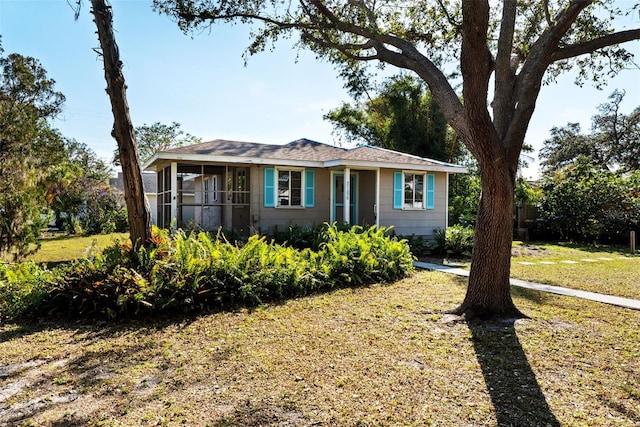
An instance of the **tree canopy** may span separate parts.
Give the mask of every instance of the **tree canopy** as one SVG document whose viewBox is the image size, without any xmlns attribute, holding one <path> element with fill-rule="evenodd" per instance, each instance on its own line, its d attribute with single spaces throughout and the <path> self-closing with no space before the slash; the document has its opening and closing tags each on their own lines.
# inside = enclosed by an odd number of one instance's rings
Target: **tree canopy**
<svg viewBox="0 0 640 427">
<path fill-rule="evenodd" d="M 64 101 L 64 96 L 55 90 L 55 81 L 47 76 L 46 71 L 36 59 L 14 53 L 4 56 L 0 45 L 0 229 L 0 255 L 10 252 L 14 258 L 18 259 L 29 252 L 30 244 L 37 241 L 41 229 L 46 221 L 41 215 L 42 211 L 47 205 L 47 192 L 59 161 L 63 159 L 64 145 L 62 136 L 51 125 L 50 120 L 58 114 Z"/>
<path fill-rule="evenodd" d="M 544 234 L 548 238 L 587 242 L 624 243 L 628 242 L 628 230 L 640 230 L 640 169 L 626 174 L 620 171 L 610 171 L 592 163 L 585 157 L 581 157 L 574 163 L 559 169 L 543 178 L 540 187 L 542 196 L 538 205 L 540 217 L 538 232 Z"/>
<path fill-rule="evenodd" d="M 135 128 L 135 132 L 140 158 L 143 163 L 150 159 L 156 153 L 171 148 L 200 143 L 201 139 L 183 131 L 180 123 L 173 122 L 169 125 L 158 122 L 154 122 L 152 125 L 144 124 Z M 119 166 L 119 151 L 115 149 L 114 156 L 114 163 Z"/>
<path fill-rule="evenodd" d="M 108 187 L 108 181 L 110 174 L 110 169 L 106 162 L 99 158 L 92 149 L 85 144 L 72 139 L 66 139 L 64 149 L 64 157 L 55 168 L 55 178 L 51 183 L 49 194 L 50 205 L 54 212 L 56 219 L 56 224 L 60 227 L 64 226 L 68 232 L 84 232 L 93 233 L 108 232 L 117 228 L 115 219 L 122 211 L 115 196 Z M 126 219 L 123 226 L 118 231 L 126 231 Z"/>
<path fill-rule="evenodd" d="M 607 170 L 618 168 L 627 171 L 640 169 L 640 147 L 638 143 L 640 139 L 640 106 L 636 107 L 630 114 L 626 115 L 620 111 L 620 105 L 625 96 L 625 92 L 616 90 L 609 96 L 610 102 L 600 105 L 598 109 L 600 113 L 592 117 L 591 134 L 583 134 L 578 123 L 569 123 L 563 127 L 552 127 L 551 132 L 551 138 L 546 140 L 540 154 L 545 173 L 550 173 L 574 163 L 581 157 L 587 159 L 595 165 Z"/>
<path fill-rule="evenodd" d="M 387 79 L 376 89 L 378 94 L 371 96 L 367 90 L 367 96 L 355 96 L 355 104 L 344 103 L 338 108 L 331 111 L 324 116 L 347 141 L 365 143 L 433 159 L 450 162 L 460 154 L 457 139 L 449 127 L 438 105 L 422 82 L 411 75 L 397 75 Z"/>
<path fill-rule="evenodd" d="M 637 4 L 600 0 L 507 0 L 500 2 L 482 0 L 402 2 L 394 1 L 375 1 L 301 0 L 291 3 L 268 0 L 153 0 L 157 10 L 173 17 L 183 31 L 195 31 L 219 22 L 252 24 L 252 38 L 248 48 L 249 53 L 262 51 L 280 38 L 299 34 L 299 45 L 336 64 L 342 77 L 354 88 L 367 74 L 366 63 L 385 64 L 412 71 L 426 83 L 449 123 L 478 162 L 482 180 L 482 194 L 478 211 L 472 265 L 465 301 L 454 312 L 468 317 L 521 315 L 511 300 L 509 283 L 512 231 L 513 200 L 518 160 L 542 84 L 562 72 L 577 66 L 581 82 L 589 79 L 600 85 L 630 61 L 631 55 L 619 44 L 640 39 L 640 29 L 617 30 L 614 26 L 619 18 L 633 11 Z M 451 70 L 460 72 L 452 77 Z"/>
</svg>

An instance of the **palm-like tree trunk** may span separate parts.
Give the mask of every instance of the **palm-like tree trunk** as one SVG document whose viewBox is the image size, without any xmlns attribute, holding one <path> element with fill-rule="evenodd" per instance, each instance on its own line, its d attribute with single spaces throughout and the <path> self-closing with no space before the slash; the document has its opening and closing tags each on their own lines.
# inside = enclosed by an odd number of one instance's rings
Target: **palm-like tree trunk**
<svg viewBox="0 0 640 427">
<path fill-rule="evenodd" d="M 123 175 L 125 201 L 127 206 L 131 240 L 133 244 L 146 246 L 150 243 L 151 235 L 151 216 L 149 206 L 144 194 L 141 166 L 134 130 L 131 120 L 126 95 L 126 86 L 118 49 L 113 31 L 111 6 L 107 4 L 105 0 L 91 0 L 92 6 L 92 11 L 97 28 L 104 63 L 105 77 L 107 84 L 107 90 L 111 103 L 114 120 L 112 135 L 117 141 Z"/>
</svg>

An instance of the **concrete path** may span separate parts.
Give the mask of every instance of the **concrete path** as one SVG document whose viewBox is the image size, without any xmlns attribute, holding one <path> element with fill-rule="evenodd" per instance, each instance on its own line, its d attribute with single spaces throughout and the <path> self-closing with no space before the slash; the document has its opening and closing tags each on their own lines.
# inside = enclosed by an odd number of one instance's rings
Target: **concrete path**
<svg viewBox="0 0 640 427">
<path fill-rule="evenodd" d="M 529 282 L 512 278 L 510 281 L 511 285 L 540 291 L 581 298 L 631 309 L 640 310 L 640 300 L 631 299 L 584 291 L 555 286 Z M 459 268 L 438 264 L 419 262 L 414 262 L 414 267 L 443 272 L 460 276 L 469 277 L 469 271 Z"/>
</svg>

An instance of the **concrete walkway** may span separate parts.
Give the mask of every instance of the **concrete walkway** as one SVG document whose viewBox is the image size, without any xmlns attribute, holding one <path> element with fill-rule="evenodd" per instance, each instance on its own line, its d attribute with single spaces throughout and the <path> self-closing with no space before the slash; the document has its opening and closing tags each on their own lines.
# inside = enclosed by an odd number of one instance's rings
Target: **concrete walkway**
<svg viewBox="0 0 640 427">
<path fill-rule="evenodd" d="M 640 300 L 631 299 L 584 291 L 530 282 L 512 278 L 510 281 L 511 285 L 540 291 L 581 298 L 631 309 L 640 310 Z M 460 276 L 469 277 L 469 271 L 459 268 L 438 264 L 419 262 L 414 262 L 414 267 L 443 272 Z"/>
</svg>

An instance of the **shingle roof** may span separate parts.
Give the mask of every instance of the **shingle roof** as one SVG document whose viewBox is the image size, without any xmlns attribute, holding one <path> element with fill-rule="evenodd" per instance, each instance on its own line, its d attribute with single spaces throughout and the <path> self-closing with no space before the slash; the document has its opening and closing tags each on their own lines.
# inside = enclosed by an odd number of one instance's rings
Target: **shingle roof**
<svg viewBox="0 0 640 427">
<path fill-rule="evenodd" d="M 281 159 L 309 160 L 322 161 L 332 160 L 340 157 L 346 150 L 341 148 L 305 139 L 301 139 L 284 145 L 268 144 L 224 140 L 219 139 L 198 144 L 166 150 L 167 153 L 186 154 L 195 154 L 225 156 L 251 157 Z"/>
<path fill-rule="evenodd" d="M 219 139 L 198 144 L 170 149 L 162 152 L 162 157 L 173 154 L 180 156 L 197 155 L 228 157 L 251 158 L 294 161 L 331 162 L 338 164 L 345 164 L 351 162 L 367 162 L 422 166 L 423 167 L 460 167 L 455 165 L 372 146 L 360 146 L 350 149 L 346 149 L 306 139 L 301 139 L 282 145 L 223 140 Z"/>
</svg>

